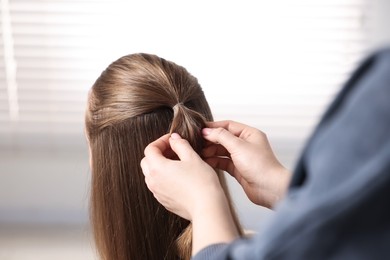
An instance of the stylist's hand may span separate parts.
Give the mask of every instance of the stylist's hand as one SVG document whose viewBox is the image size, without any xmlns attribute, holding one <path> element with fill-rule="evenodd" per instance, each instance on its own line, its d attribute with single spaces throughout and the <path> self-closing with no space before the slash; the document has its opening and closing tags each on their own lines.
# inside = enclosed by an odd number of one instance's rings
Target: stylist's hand
<svg viewBox="0 0 390 260">
<path fill-rule="evenodd" d="M 280 164 L 273 152 L 265 134 L 259 130 L 233 121 L 207 122 L 207 127 L 202 132 L 205 139 L 212 143 L 203 150 L 203 155 L 205 159 L 212 167 L 221 169 L 231 174 L 240 183 L 248 197 L 253 203 L 270 208 L 272 208 L 284 195 L 290 180 L 291 173 Z"/>
<path fill-rule="evenodd" d="M 202 160 L 186 140 L 181 138 L 177 133 L 171 135 L 165 135 L 148 145 L 144 151 L 145 155 L 141 162 L 141 167 L 145 176 L 145 182 L 158 201 L 170 211 L 186 219 L 191 220 L 197 212 L 196 211 L 201 209 L 206 203 L 213 203 L 213 199 L 224 200 L 224 194 L 215 171 L 215 170 Z M 179 160 L 170 159 L 174 153 L 178 156 Z"/>
<path fill-rule="evenodd" d="M 193 234 L 192 249 L 194 255 L 203 248 L 209 245 L 219 243 L 227 243 L 238 237 L 238 232 L 233 220 L 224 191 L 220 185 L 216 172 L 209 165 L 203 161 L 186 140 L 182 139 L 178 134 L 172 134 L 171 136 L 165 135 L 148 145 L 145 150 L 145 156 L 142 160 L 141 165 L 145 178 L 145 182 L 158 201 L 170 211 L 186 219 L 191 220 L 193 229 Z M 179 160 L 171 160 L 174 151 Z"/>
</svg>

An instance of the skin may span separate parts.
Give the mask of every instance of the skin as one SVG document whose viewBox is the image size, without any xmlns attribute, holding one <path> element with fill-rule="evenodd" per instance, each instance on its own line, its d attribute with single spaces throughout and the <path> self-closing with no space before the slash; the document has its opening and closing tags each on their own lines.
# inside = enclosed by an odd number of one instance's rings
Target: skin
<svg viewBox="0 0 390 260">
<path fill-rule="evenodd" d="M 193 255 L 205 247 L 217 243 L 227 243 L 237 238 L 238 234 L 233 222 L 226 198 L 213 168 L 218 168 L 226 171 L 234 177 L 241 184 L 249 199 L 254 203 L 271 209 L 284 195 L 292 174 L 280 164 L 273 153 L 265 134 L 254 128 L 232 121 L 221 121 L 207 124 L 207 128 L 202 130 L 203 136 L 209 143 L 203 151 L 203 159 L 193 150 L 187 141 L 183 139 L 177 134 L 165 135 L 148 145 L 145 150 L 145 156 L 141 162 L 146 184 L 159 202 L 172 212 L 191 221 L 193 225 Z"/>
<path fill-rule="evenodd" d="M 202 132 L 205 139 L 209 141 L 210 145 L 205 148 L 203 152 L 203 156 L 207 162 L 214 168 L 218 168 L 227 172 L 231 175 L 240 183 L 249 199 L 255 204 L 269 208 L 273 208 L 275 205 L 284 195 L 290 180 L 291 174 L 277 159 L 273 152 L 266 135 L 258 129 L 232 121 L 221 121 L 219 122 L 211 122 L 206 125 L 210 128 L 204 128 Z"/>
</svg>

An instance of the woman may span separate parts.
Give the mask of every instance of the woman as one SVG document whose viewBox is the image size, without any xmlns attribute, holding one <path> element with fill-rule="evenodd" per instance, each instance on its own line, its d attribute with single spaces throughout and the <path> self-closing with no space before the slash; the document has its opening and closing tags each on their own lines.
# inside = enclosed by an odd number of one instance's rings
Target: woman
<svg viewBox="0 0 390 260">
<path fill-rule="evenodd" d="M 154 55 L 144 54 L 133 54 L 121 58 L 111 64 L 96 81 L 91 90 L 85 119 L 87 139 L 89 140 L 92 174 L 90 212 L 95 241 L 100 257 L 106 259 L 189 259 L 191 255 L 191 242 L 192 230 L 190 222 L 171 213 L 161 206 L 146 187 L 140 165 L 145 147 L 163 134 L 175 132 L 187 139 L 195 151 L 200 153 L 204 145 L 201 130 L 205 125 L 205 121 L 212 121 L 211 112 L 202 90 L 196 79 L 182 67 Z M 233 211 L 224 176 L 217 172 L 221 184 L 228 198 L 229 209 Z M 233 212 L 234 224 L 239 234 L 243 234 L 236 216 Z M 171 158 L 175 158 L 175 154 L 171 151 L 166 155 Z"/>
</svg>

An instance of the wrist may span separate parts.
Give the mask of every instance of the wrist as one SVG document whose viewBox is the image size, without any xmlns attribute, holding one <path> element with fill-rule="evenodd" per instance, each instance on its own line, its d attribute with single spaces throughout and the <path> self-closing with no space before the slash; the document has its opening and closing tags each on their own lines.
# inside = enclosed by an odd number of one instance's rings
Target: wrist
<svg viewBox="0 0 390 260">
<path fill-rule="evenodd" d="M 272 195 L 270 196 L 270 200 L 268 203 L 270 209 L 274 208 L 279 201 L 284 198 L 286 191 L 287 193 L 288 186 L 290 182 L 291 176 L 291 172 L 287 169 L 285 167 L 281 166 L 272 173 L 271 176 L 272 176 L 271 181 L 270 187 L 273 187 L 270 191 Z"/>
<path fill-rule="evenodd" d="M 269 172 L 260 176 L 268 176 L 258 181 L 259 184 L 257 188 L 258 192 L 257 196 L 258 200 L 256 204 L 263 206 L 272 210 L 276 205 L 284 196 L 288 188 L 292 173 L 281 165 L 278 167 L 274 168 Z"/>
<path fill-rule="evenodd" d="M 239 237 L 239 234 L 228 205 L 227 199 L 221 187 L 215 190 L 211 193 L 208 193 L 208 197 L 203 198 L 201 203 L 196 203 L 199 205 L 194 205 L 193 218 L 192 217 L 193 235 L 193 254 L 195 254 L 203 248 L 213 244 L 222 243 L 228 243 Z"/>
</svg>

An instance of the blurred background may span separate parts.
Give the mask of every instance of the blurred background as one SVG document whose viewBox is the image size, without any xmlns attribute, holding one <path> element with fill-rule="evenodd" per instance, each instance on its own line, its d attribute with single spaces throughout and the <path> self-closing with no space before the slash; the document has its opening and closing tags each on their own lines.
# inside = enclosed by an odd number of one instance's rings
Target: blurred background
<svg viewBox="0 0 390 260">
<path fill-rule="evenodd" d="M 252 125 L 266 132 L 277 155 L 288 168 L 292 169 L 299 153 L 324 110 L 358 63 L 369 53 L 389 42 L 390 0 L 331 0 L 305 1 L 301 0 L 253 1 L 180 1 L 58 0 L 0 0 L 0 259 L 96 259 L 88 223 L 89 170 L 87 148 L 83 133 L 83 120 L 88 90 L 102 71 L 113 61 L 124 55 L 137 52 L 153 53 L 186 67 L 200 82 L 217 120 L 232 119 Z M 261 228 L 272 212 L 252 205 L 237 185 L 230 180 L 231 189 L 241 219 L 247 229 Z"/>
</svg>

